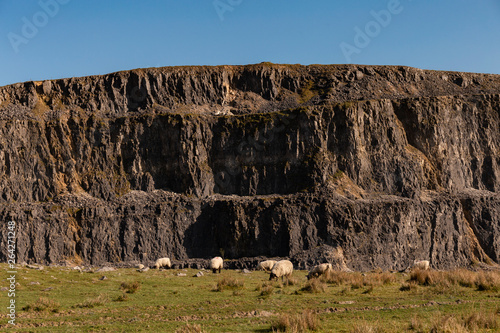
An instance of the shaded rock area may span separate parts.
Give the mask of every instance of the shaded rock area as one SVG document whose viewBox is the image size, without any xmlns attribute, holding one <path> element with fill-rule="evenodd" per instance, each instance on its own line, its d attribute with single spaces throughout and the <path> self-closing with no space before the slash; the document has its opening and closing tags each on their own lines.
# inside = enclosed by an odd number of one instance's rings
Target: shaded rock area
<svg viewBox="0 0 500 333">
<path fill-rule="evenodd" d="M 143 69 L 90 77 L 21 83 L 0 88 L 0 221 L 16 221 L 17 261 L 40 264 L 71 262 L 77 265 L 123 265 L 140 262 L 147 266 L 160 257 L 171 257 L 175 268 L 205 268 L 207 258 L 223 255 L 227 268 L 252 269 L 264 258 L 290 258 L 296 267 L 305 269 L 328 260 L 339 270 L 404 269 L 415 260 L 429 260 L 435 269 L 495 265 L 500 262 L 500 76 L 495 75 L 421 70 L 407 67 L 342 65 L 278 65 L 265 63 L 245 66 L 181 67 Z M 0 229 L 0 236 L 6 244 L 8 228 Z M 0 261 L 7 261 L 6 251 L 0 253 Z"/>
</svg>

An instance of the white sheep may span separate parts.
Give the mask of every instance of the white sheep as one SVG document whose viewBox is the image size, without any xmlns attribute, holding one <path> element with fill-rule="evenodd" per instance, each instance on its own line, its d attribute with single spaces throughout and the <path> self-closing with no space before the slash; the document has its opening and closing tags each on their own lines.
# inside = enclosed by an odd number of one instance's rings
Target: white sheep
<svg viewBox="0 0 500 333">
<path fill-rule="evenodd" d="M 308 280 L 314 277 L 318 277 L 328 272 L 333 270 L 332 265 L 329 263 L 322 263 L 324 264 L 320 264 L 312 268 L 308 274 L 307 277 Z"/>
<path fill-rule="evenodd" d="M 282 282 L 284 277 L 288 278 L 292 275 L 293 271 L 293 264 L 288 260 L 282 260 L 275 263 L 272 268 L 269 280 L 277 279 L 280 277 L 282 278 Z"/>
<path fill-rule="evenodd" d="M 267 261 L 263 261 L 258 264 L 256 269 L 259 270 L 263 270 L 267 272 L 272 270 L 272 268 L 276 262 L 275 260 L 265 260 Z"/>
<path fill-rule="evenodd" d="M 165 267 L 170 268 L 171 268 L 171 262 L 169 258 L 161 258 L 155 261 L 154 267 L 157 269 Z"/>
<path fill-rule="evenodd" d="M 218 270 L 220 274 L 223 267 L 223 259 L 220 257 L 215 257 L 210 260 L 210 268 L 215 274 L 217 271 Z"/>
<path fill-rule="evenodd" d="M 428 270 L 430 266 L 430 262 L 427 260 L 422 260 L 420 261 L 414 260 L 413 264 L 413 268 L 417 269 Z"/>
</svg>

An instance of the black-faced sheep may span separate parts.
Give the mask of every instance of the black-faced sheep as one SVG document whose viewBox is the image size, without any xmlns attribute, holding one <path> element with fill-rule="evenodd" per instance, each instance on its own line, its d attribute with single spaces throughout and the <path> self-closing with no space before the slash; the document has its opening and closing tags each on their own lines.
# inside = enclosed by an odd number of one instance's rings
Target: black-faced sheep
<svg viewBox="0 0 500 333">
<path fill-rule="evenodd" d="M 271 271 L 272 269 L 272 268 L 276 262 L 275 260 L 265 260 L 267 261 L 263 261 L 258 264 L 256 269 L 259 270 L 263 270 L 267 272 Z"/>
<path fill-rule="evenodd" d="M 416 269 L 428 270 L 430 266 L 430 262 L 428 260 L 424 260 L 420 261 L 414 260 L 413 264 L 413 268 Z"/>
<path fill-rule="evenodd" d="M 223 267 L 223 259 L 220 257 L 215 257 L 210 260 L 210 268 L 215 274 L 217 271 L 218 270 L 220 274 Z"/>
<path fill-rule="evenodd" d="M 269 280 L 277 279 L 281 277 L 283 282 L 284 277 L 288 278 L 292 275 L 293 271 L 293 264 L 288 260 L 282 260 L 275 263 L 272 268 Z"/>
<path fill-rule="evenodd" d="M 318 277 L 328 272 L 333 270 L 332 265 L 329 263 L 323 263 L 312 268 L 307 276 L 307 278 L 308 280 L 314 277 Z"/>
<path fill-rule="evenodd" d="M 171 262 L 169 258 L 161 258 L 155 261 L 154 268 L 159 269 L 164 267 L 171 268 Z"/>
</svg>

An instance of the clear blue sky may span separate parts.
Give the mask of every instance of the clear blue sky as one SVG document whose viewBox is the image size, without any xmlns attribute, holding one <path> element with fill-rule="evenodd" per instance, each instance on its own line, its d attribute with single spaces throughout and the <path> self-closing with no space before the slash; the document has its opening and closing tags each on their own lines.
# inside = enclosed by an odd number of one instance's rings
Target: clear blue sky
<svg viewBox="0 0 500 333">
<path fill-rule="evenodd" d="M 500 74 L 500 0 L 330 0 L 308 1 L 282 0 L 10 0 L 0 0 L 0 85 L 25 81 L 100 74 L 136 68 L 187 65 L 246 64 L 267 61 L 278 63 L 324 64 L 352 63 L 386 65 L 406 65 L 426 69 L 478 72 Z M 379 13 L 379 22 L 375 17 L 372 12 Z"/>
</svg>

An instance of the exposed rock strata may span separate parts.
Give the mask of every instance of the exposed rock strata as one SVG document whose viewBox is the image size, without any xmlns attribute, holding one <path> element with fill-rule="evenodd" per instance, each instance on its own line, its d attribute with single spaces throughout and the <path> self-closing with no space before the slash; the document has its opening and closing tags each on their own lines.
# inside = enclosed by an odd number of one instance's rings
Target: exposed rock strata
<svg viewBox="0 0 500 333">
<path fill-rule="evenodd" d="M 404 269 L 415 259 L 430 259 L 434 268 L 500 263 L 500 75 L 427 71 L 405 67 L 363 66 L 311 66 L 262 64 L 245 66 L 158 68 L 115 73 L 103 76 L 23 83 L 0 88 L 0 220 L 17 220 L 18 260 L 48 263 L 69 260 L 94 264 L 152 260 L 165 255 L 181 260 L 223 254 L 227 258 L 267 256 L 293 256 L 297 263 L 330 260 L 314 249 L 337 248 L 344 253 L 339 262 L 352 269 Z M 6 253 L 0 253 L 0 260 L 6 260 Z M 0 234 L 6 240 L 6 228 Z"/>
</svg>

